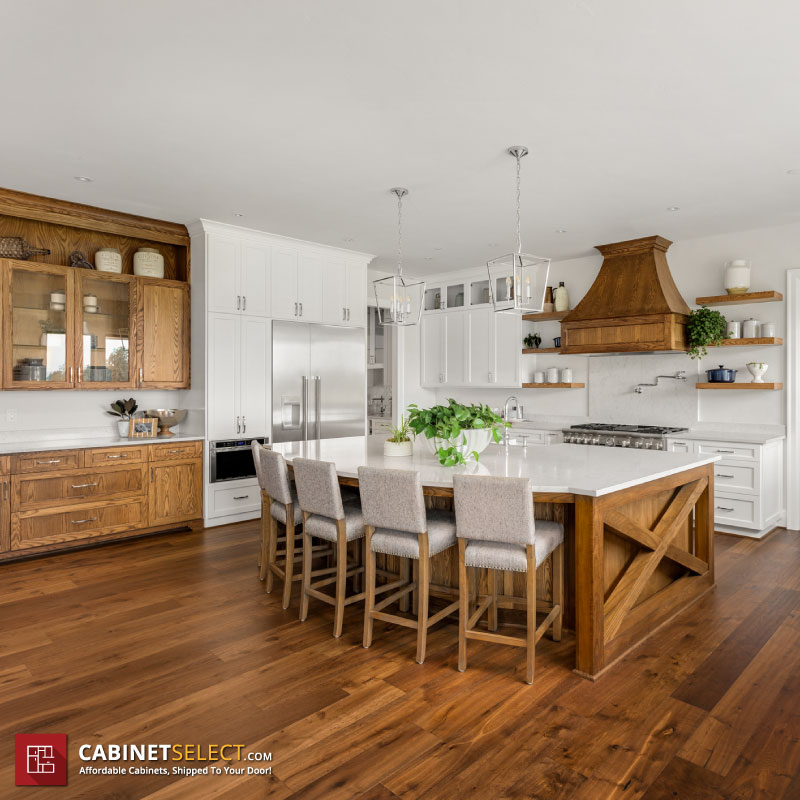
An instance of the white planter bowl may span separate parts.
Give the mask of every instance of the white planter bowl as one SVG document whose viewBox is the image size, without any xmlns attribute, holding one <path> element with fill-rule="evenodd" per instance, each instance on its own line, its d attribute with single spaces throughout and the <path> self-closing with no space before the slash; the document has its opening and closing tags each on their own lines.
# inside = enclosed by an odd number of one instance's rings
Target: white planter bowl
<svg viewBox="0 0 800 800">
<path fill-rule="evenodd" d="M 492 441 L 492 436 L 491 429 L 478 429 L 464 430 L 456 440 L 449 439 L 445 440 L 438 438 L 426 439 L 427 446 L 431 453 L 436 455 L 440 447 L 445 447 L 454 446 L 466 459 L 474 450 L 479 454 L 484 451 Z M 466 438 L 466 443 L 462 443 L 465 436 Z"/>
<path fill-rule="evenodd" d="M 384 456 L 397 457 L 409 457 L 413 455 L 413 441 L 399 442 L 393 442 L 388 440 L 384 442 Z"/>
</svg>

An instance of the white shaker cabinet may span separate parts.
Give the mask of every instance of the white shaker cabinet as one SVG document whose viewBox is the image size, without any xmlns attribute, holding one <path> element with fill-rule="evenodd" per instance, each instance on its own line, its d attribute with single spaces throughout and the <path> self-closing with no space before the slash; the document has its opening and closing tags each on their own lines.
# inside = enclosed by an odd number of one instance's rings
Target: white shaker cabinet
<svg viewBox="0 0 800 800">
<path fill-rule="evenodd" d="M 492 386 L 494 376 L 493 337 L 493 319 L 495 315 L 492 309 L 483 308 L 471 310 L 467 313 L 468 338 L 467 339 L 469 371 L 467 376 L 469 386 Z"/>
<path fill-rule="evenodd" d="M 441 315 L 444 322 L 444 338 L 445 358 L 444 371 L 445 375 L 444 384 L 451 386 L 465 386 L 467 382 L 467 340 L 466 329 L 467 315 L 462 311 L 448 312 Z"/>
<path fill-rule="evenodd" d="M 210 233 L 207 237 L 207 266 L 208 310 L 226 313 L 247 313 L 253 315 L 269 316 L 271 308 L 271 274 L 270 263 L 271 249 L 267 246 L 232 236 Z"/>
<path fill-rule="evenodd" d="M 274 248 L 272 255 L 272 316 L 276 318 L 308 322 L 323 322 L 323 293 L 324 261 L 322 256 L 305 253 L 299 250 L 280 249 Z"/>
<path fill-rule="evenodd" d="M 367 300 L 366 295 L 366 269 L 363 264 L 334 259 L 326 259 L 323 274 L 323 322 L 331 324 L 358 327 L 366 327 Z"/>
<path fill-rule="evenodd" d="M 366 266 L 362 263 L 348 261 L 346 267 L 347 281 L 346 298 L 347 324 L 357 327 L 365 327 L 367 322 L 367 273 Z"/>
<path fill-rule="evenodd" d="M 269 424 L 271 337 L 271 322 L 261 317 L 215 313 L 208 316 L 208 369 L 214 380 L 208 382 L 207 409 L 208 438 L 213 440 L 245 436 L 261 436 L 269 434 Z"/>
<path fill-rule="evenodd" d="M 426 387 L 440 386 L 445 381 L 445 350 L 444 346 L 445 326 L 445 319 L 443 315 L 427 315 L 422 317 L 420 324 L 421 328 L 420 337 L 421 349 L 420 358 L 421 384 Z"/>
<path fill-rule="evenodd" d="M 321 322 L 323 318 L 323 280 L 324 260 L 322 256 L 301 253 L 299 257 L 298 282 L 298 320 L 305 322 Z"/>
<path fill-rule="evenodd" d="M 496 313 L 492 311 L 493 318 L 492 333 L 492 347 L 494 355 L 494 369 L 492 373 L 492 384 L 501 387 L 520 387 L 520 363 L 522 343 L 521 328 L 521 317 L 515 313 Z"/>
<path fill-rule="evenodd" d="M 275 247 L 272 252 L 271 272 L 272 292 L 272 314 L 274 318 L 287 319 L 298 319 L 297 292 L 299 267 L 297 251 Z"/>
</svg>

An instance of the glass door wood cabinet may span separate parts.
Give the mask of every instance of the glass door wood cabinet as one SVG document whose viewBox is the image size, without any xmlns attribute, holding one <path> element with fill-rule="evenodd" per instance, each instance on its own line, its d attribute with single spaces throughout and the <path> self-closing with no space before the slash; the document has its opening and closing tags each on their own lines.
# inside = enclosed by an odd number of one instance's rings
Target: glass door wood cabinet
<svg viewBox="0 0 800 800">
<path fill-rule="evenodd" d="M 131 388 L 134 384 L 136 347 L 134 326 L 136 315 L 135 281 L 127 276 L 107 276 L 87 271 L 75 272 L 76 340 L 77 384 L 79 388 L 99 389 L 104 388 Z"/>
<path fill-rule="evenodd" d="M 73 388 L 75 379 L 74 360 L 74 324 L 75 318 L 74 299 L 71 284 L 73 269 L 56 265 L 34 264 L 12 260 L 2 260 L 3 300 L 3 385 L 7 388 Z"/>
</svg>

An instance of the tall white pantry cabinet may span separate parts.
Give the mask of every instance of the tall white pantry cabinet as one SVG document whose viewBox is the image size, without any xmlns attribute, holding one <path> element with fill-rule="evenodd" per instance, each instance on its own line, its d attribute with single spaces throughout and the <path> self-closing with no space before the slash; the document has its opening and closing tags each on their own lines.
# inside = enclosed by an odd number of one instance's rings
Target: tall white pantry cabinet
<svg viewBox="0 0 800 800">
<path fill-rule="evenodd" d="M 373 256 L 202 219 L 189 228 L 192 235 L 192 406 L 205 409 L 205 434 L 208 441 L 271 437 L 271 336 L 273 319 L 313 322 L 353 327 L 367 326 L 367 267 Z M 208 459 L 206 455 L 205 476 L 205 524 L 210 526 L 259 517 L 260 511 L 260 491 L 255 479 L 209 484 Z"/>
</svg>

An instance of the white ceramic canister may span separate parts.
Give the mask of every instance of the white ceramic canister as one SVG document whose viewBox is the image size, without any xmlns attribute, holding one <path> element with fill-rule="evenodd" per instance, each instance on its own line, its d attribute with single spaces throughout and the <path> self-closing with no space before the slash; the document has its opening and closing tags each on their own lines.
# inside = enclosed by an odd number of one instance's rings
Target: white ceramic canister
<svg viewBox="0 0 800 800">
<path fill-rule="evenodd" d="M 751 261 L 743 259 L 738 259 L 726 262 L 724 278 L 724 288 L 728 294 L 743 294 L 749 291 L 751 283 Z"/>
<path fill-rule="evenodd" d="M 101 272 L 118 273 L 122 273 L 122 258 L 120 253 L 116 248 L 106 247 L 98 250 L 95 255 L 95 266 L 96 270 Z"/>
<path fill-rule="evenodd" d="M 759 338 L 760 323 L 751 317 L 743 322 L 742 327 L 742 338 L 748 339 L 749 338 Z"/>
<path fill-rule="evenodd" d="M 561 370 L 561 383 L 569 383 L 573 382 L 573 373 L 572 368 L 566 367 Z"/>
<path fill-rule="evenodd" d="M 741 323 L 736 320 L 727 320 L 726 335 L 728 339 L 736 339 L 741 338 Z"/>
<path fill-rule="evenodd" d="M 53 310 L 61 311 L 65 310 L 66 294 L 63 290 L 57 290 L 50 293 L 50 309 Z"/>
<path fill-rule="evenodd" d="M 560 282 L 554 293 L 554 307 L 556 312 L 563 312 L 569 310 L 569 296 L 568 291 L 565 286 L 564 282 Z"/>
<path fill-rule="evenodd" d="M 559 368 L 555 367 L 552 367 L 547 369 L 547 383 L 559 383 L 560 373 Z"/>
<path fill-rule="evenodd" d="M 134 274 L 138 276 L 157 278 L 164 278 L 164 258 L 156 248 L 146 247 L 141 247 L 135 253 L 133 259 L 133 264 Z"/>
<path fill-rule="evenodd" d="M 774 338 L 776 335 L 776 324 L 773 322 L 765 322 L 761 324 L 760 331 L 760 336 L 766 338 Z"/>
<path fill-rule="evenodd" d="M 533 378 L 533 383 L 537 384 L 541 384 L 545 382 L 545 375 L 544 371 L 535 371 Z"/>
</svg>

